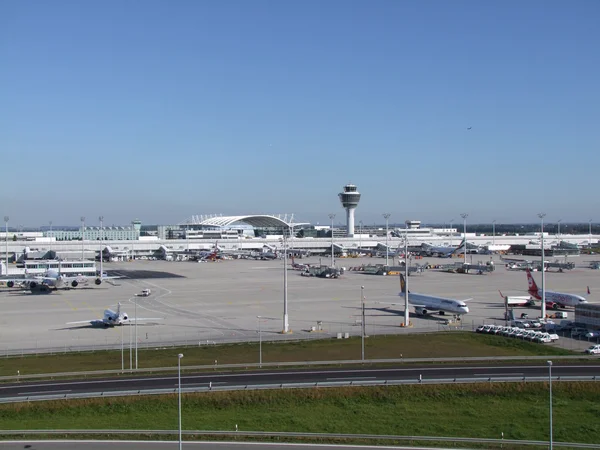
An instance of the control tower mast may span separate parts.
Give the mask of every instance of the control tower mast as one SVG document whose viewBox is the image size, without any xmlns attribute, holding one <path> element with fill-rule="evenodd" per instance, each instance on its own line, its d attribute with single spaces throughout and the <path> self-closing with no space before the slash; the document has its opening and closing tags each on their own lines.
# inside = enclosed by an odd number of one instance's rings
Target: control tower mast
<svg viewBox="0 0 600 450">
<path fill-rule="evenodd" d="M 354 211 L 357 207 L 361 197 L 361 194 L 357 191 L 357 187 L 353 184 L 349 184 L 343 187 L 344 192 L 338 194 L 340 200 L 347 213 L 347 237 L 354 237 Z"/>
</svg>

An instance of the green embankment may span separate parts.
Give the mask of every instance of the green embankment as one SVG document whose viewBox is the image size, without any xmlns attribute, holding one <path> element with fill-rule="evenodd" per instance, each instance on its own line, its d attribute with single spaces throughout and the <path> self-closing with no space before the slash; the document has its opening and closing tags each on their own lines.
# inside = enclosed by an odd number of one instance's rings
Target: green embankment
<svg viewBox="0 0 600 450">
<path fill-rule="evenodd" d="M 305 390 L 285 390 L 191 394 L 183 396 L 183 428 L 194 430 L 234 430 L 236 423 L 241 431 L 280 431 L 398 435 L 423 435 L 500 438 L 502 431 L 506 439 L 548 440 L 548 386 L 544 383 L 487 384 L 434 386 L 429 385 L 356 388 L 316 388 Z M 177 395 L 155 397 L 58 401 L 0 405 L 0 422 L 4 429 L 177 429 Z M 597 443 L 600 430 L 600 384 L 586 383 L 557 382 L 553 384 L 554 404 L 554 441 Z"/>
<path fill-rule="evenodd" d="M 497 336 L 481 335 L 470 332 L 446 332 L 428 334 L 416 333 L 407 335 L 373 336 L 366 339 L 366 349 L 365 354 L 367 359 L 457 357 L 492 356 L 568 355 L 574 353 L 564 349 Z M 121 369 L 121 351 L 98 351 L 96 352 L 45 354 L 19 357 L 10 357 L 0 358 L 0 376 L 20 374 L 49 373 L 117 369 Z M 258 343 L 247 343 L 226 345 L 159 349 L 138 349 L 139 368 L 147 368 L 176 366 L 178 353 L 184 353 L 183 366 L 212 365 L 216 360 L 219 365 L 241 363 L 253 364 L 258 362 Z M 342 340 L 332 339 L 313 340 L 290 342 L 262 343 L 263 362 L 323 361 L 361 359 L 361 342 L 360 337 Z M 125 354 L 125 367 L 129 368 L 129 350 Z"/>
</svg>

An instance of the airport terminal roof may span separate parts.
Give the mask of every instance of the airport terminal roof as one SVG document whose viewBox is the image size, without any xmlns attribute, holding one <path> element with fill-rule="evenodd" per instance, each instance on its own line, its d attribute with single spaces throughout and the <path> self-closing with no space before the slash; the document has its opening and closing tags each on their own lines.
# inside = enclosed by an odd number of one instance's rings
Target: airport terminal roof
<svg viewBox="0 0 600 450">
<path fill-rule="evenodd" d="M 237 222 L 241 222 L 257 228 L 271 228 L 290 227 L 300 225 L 300 223 L 295 223 L 293 215 L 284 214 L 286 215 L 251 215 L 229 216 L 193 216 L 181 225 L 193 225 L 217 227 L 227 227 Z"/>
</svg>

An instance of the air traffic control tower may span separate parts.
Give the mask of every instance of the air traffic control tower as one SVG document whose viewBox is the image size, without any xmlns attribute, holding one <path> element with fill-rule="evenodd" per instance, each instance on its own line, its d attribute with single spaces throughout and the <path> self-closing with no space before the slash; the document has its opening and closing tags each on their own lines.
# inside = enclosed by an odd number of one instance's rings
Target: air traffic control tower
<svg viewBox="0 0 600 450">
<path fill-rule="evenodd" d="M 340 200 L 347 213 L 347 237 L 354 237 L 354 211 L 357 207 L 361 197 L 361 194 L 357 191 L 357 187 L 353 184 L 349 184 L 343 187 L 344 192 L 338 194 Z"/>
</svg>

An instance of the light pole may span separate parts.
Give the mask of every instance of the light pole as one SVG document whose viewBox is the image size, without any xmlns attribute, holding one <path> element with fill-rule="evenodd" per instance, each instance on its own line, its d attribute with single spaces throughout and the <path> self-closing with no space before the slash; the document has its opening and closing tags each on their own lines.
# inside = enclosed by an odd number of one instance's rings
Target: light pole
<svg viewBox="0 0 600 450">
<path fill-rule="evenodd" d="M 453 244 L 453 225 L 454 219 L 451 219 L 450 222 L 450 230 L 451 228 L 450 237 L 450 245 L 452 248 Z"/>
<path fill-rule="evenodd" d="M 331 221 L 331 266 L 332 268 L 335 267 L 334 253 L 333 234 L 333 221 L 336 215 L 336 214 L 333 213 L 328 215 Z"/>
<path fill-rule="evenodd" d="M 386 222 L 386 266 L 390 265 L 389 264 L 389 256 L 388 237 L 388 224 L 389 218 L 391 214 L 389 213 L 384 213 L 383 216 L 385 218 Z"/>
<path fill-rule="evenodd" d="M 493 220 L 492 224 L 493 226 L 493 245 L 495 245 L 495 228 L 496 220 Z"/>
<path fill-rule="evenodd" d="M 283 243 L 284 257 L 283 268 L 284 272 L 283 275 L 284 281 L 283 279 L 284 285 L 284 303 L 283 324 L 283 328 L 282 333 L 289 333 L 289 328 L 288 305 L 288 298 L 287 292 L 288 288 L 287 277 L 287 246 L 286 231 L 284 227 L 283 234 Z"/>
<path fill-rule="evenodd" d="M 404 242 L 405 240 L 405 293 L 404 295 L 405 299 L 405 303 L 404 322 L 406 328 L 410 325 L 409 308 L 409 295 L 408 284 L 409 266 L 408 243 L 408 234 L 406 232 Z"/>
<path fill-rule="evenodd" d="M 49 231 L 50 231 L 49 236 L 51 240 L 52 238 L 52 226 L 53 222 L 51 221 L 49 221 L 50 228 Z M 50 251 L 52 252 L 53 249 L 52 240 L 50 242 Z M 53 259 L 55 259 L 54 256 Z"/>
<path fill-rule="evenodd" d="M 8 253 L 8 228 L 9 216 L 4 216 L 5 226 L 5 248 L 6 268 L 5 266 L 6 274 L 3 275 L 8 275 L 8 262 L 9 258 Z"/>
<path fill-rule="evenodd" d="M 261 315 L 257 316 L 258 327 L 259 341 L 259 368 L 262 368 L 262 342 L 261 323 Z"/>
<path fill-rule="evenodd" d="M 121 367 L 121 371 L 124 372 L 124 354 L 123 335 L 123 325 L 120 326 L 121 330 Z"/>
<path fill-rule="evenodd" d="M 135 337 L 134 335 L 135 341 L 135 368 L 137 371 L 138 367 L 138 344 L 137 317 L 137 298 L 134 298 L 134 305 L 135 305 L 134 309 L 135 325 L 134 323 L 135 333 Z"/>
<path fill-rule="evenodd" d="M 359 222 L 360 227 L 359 242 L 359 248 L 362 249 L 362 232 L 363 224 L 362 220 L 360 221 Z"/>
<path fill-rule="evenodd" d="M 181 360 L 184 355 L 180 353 L 178 356 L 178 414 L 179 436 L 179 450 L 183 449 L 182 448 L 182 421 L 181 398 Z"/>
<path fill-rule="evenodd" d="M 100 226 L 100 279 L 102 279 L 103 275 L 103 216 L 99 216 Z"/>
<path fill-rule="evenodd" d="M 589 248 L 591 249 L 592 229 L 591 231 L 592 225 L 592 219 L 589 219 L 589 241 L 588 239 L 589 244 Z"/>
<path fill-rule="evenodd" d="M 84 249 L 85 231 L 85 217 L 83 216 L 81 216 L 80 221 L 81 219 L 82 227 L 82 249 L 81 247 L 82 254 L 82 258 L 81 256 L 82 261 L 85 259 L 84 254 Z"/>
<path fill-rule="evenodd" d="M 466 263 L 467 247 L 467 239 L 466 224 L 466 220 L 468 216 L 468 213 L 462 213 L 459 215 L 463 218 L 464 232 L 463 240 L 464 244 L 464 248 L 463 253 L 464 263 Z"/>
<path fill-rule="evenodd" d="M 364 286 L 361 286 L 361 312 L 362 316 L 361 321 L 361 360 L 364 361 L 365 359 L 365 311 Z"/>
<path fill-rule="evenodd" d="M 135 225 L 133 221 L 132 222 L 132 245 L 131 254 L 132 252 L 131 259 L 132 261 L 135 260 L 134 247 L 135 242 L 136 238 Z"/>
<path fill-rule="evenodd" d="M 558 230 L 557 232 L 559 240 L 560 238 L 560 226 L 562 219 L 561 219 L 557 221 L 558 226 Z"/>
<path fill-rule="evenodd" d="M 541 303 L 541 317 L 544 318 L 546 317 L 545 287 L 545 259 L 544 236 L 544 217 L 547 215 L 544 213 L 538 213 L 538 217 L 540 218 L 541 222 L 541 257 L 542 261 L 541 268 L 542 272 L 541 283 L 542 294 Z"/>
<path fill-rule="evenodd" d="M 549 425 L 550 429 L 549 430 L 549 449 L 552 450 L 553 448 L 553 423 L 552 400 L 552 361 L 547 361 L 549 372 Z"/>
</svg>

